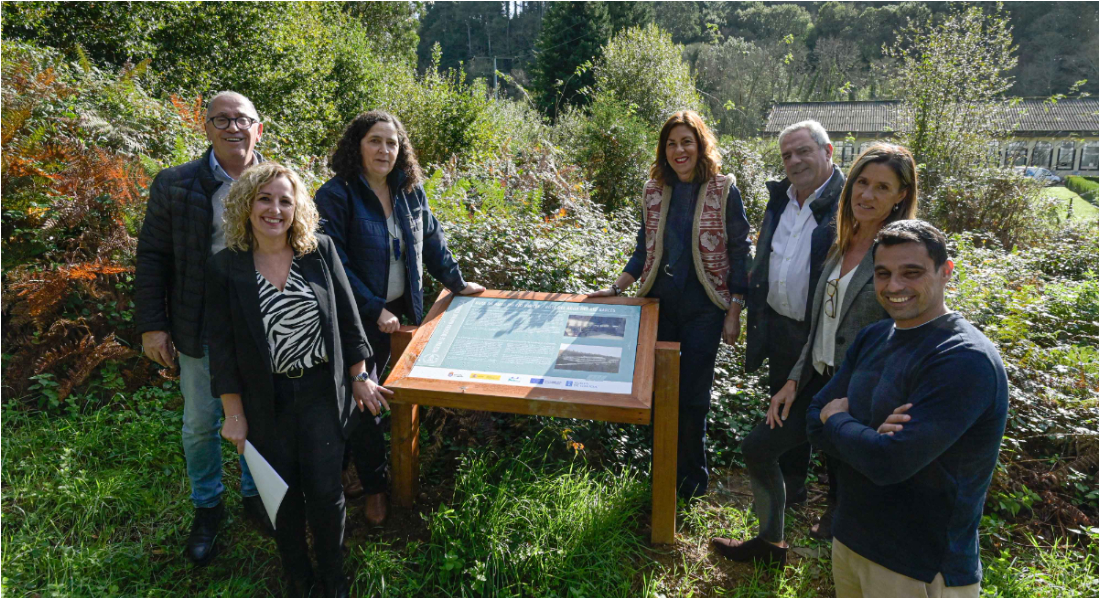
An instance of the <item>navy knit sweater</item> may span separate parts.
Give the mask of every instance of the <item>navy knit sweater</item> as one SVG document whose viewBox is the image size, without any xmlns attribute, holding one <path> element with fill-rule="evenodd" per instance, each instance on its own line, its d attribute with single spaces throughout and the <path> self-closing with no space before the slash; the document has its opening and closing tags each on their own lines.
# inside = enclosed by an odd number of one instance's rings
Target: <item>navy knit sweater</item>
<svg viewBox="0 0 1100 599">
<path fill-rule="evenodd" d="M 985 336 L 956 313 L 949 313 L 917 328 L 896 330 L 892 320 L 881 321 L 863 329 L 849 350 L 839 371 L 814 399 L 807 413 L 810 442 L 839 458 L 838 506 L 833 525 L 834 536 L 859 555 L 898 573 L 929 583 L 941 572 L 947 586 L 965 586 L 981 581 L 978 528 L 986 493 L 997 460 L 1007 414 L 1007 377 L 998 351 Z M 892 436 L 877 434 L 876 429 L 895 408 L 909 402 L 911 420 Z M 848 396 L 850 413 L 836 413 L 822 425 L 819 412 L 830 400 Z"/>
</svg>

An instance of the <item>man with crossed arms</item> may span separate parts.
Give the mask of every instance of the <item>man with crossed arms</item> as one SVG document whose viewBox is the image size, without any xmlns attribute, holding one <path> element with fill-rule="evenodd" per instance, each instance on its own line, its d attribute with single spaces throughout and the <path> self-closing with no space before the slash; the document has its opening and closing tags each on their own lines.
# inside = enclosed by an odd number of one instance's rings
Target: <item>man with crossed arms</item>
<svg viewBox="0 0 1100 599">
<path fill-rule="evenodd" d="M 810 441 L 838 459 L 839 497 L 833 524 L 833 573 L 838 597 L 979 597 L 981 574 L 977 528 L 1005 429 L 1009 383 L 998 351 L 982 333 L 944 305 L 944 291 L 953 271 L 943 234 L 923 220 L 905 220 L 883 227 L 872 248 L 875 264 L 874 282 L 878 300 L 892 317 L 862 329 L 838 372 L 814 399 L 807 414 Z"/>
</svg>

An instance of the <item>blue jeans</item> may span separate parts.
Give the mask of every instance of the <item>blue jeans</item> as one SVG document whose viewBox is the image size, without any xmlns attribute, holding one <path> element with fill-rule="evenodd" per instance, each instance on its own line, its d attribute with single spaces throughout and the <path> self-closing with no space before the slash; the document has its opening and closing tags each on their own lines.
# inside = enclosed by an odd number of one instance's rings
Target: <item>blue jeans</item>
<svg viewBox="0 0 1100 599">
<path fill-rule="evenodd" d="M 223 413 L 221 399 L 211 395 L 211 384 L 208 351 L 201 359 L 179 354 L 180 385 L 184 403 L 182 438 L 188 474 L 192 489 L 191 498 L 196 508 L 210 508 L 220 504 L 224 487 L 222 483 L 222 454 L 220 430 Z M 242 455 L 239 460 L 242 473 L 240 486 L 242 497 L 257 496 L 258 491 Z"/>
</svg>

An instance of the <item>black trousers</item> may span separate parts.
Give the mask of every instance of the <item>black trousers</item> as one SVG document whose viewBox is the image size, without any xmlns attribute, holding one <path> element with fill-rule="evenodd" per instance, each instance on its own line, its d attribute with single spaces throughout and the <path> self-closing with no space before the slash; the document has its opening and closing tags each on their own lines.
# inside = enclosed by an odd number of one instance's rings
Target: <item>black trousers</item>
<svg viewBox="0 0 1100 599">
<path fill-rule="evenodd" d="M 709 481 L 705 447 L 707 416 L 709 411 L 715 364 L 725 316 L 725 312 L 714 304 L 697 278 L 692 273 L 683 290 L 676 288 L 672 277 L 663 274 L 656 282 L 649 296 L 661 299 L 657 335 L 659 341 L 672 341 L 681 343 L 677 477 L 677 490 L 680 497 L 689 499 L 706 494 Z"/>
<path fill-rule="evenodd" d="M 754 506 L 760 525 L 762 537 L 769 542 L 778 543 L 783 540 L 785 502 L 788 495 L 805 487 L 805 473 L 801 479 L 791 481 L 782 470 L 780 462 L 781 457 L 790 455 L 793 448 L 809 447 L 807 440 L 806 413 L 814 395 L 824 387 L 830 378 L 814 372 L 809 381 L 805 381 L 802 389 L 797 396 L 783 425 L 772 428 L 765 422 L 758 424 L 743 441 L 741 447 L 749 474 L 754 496 Z M 835 487 L 833 471 L 829 469 L 830 495 Z"/>
<path fill-rule="evenodd" d="M 331 392 L 332 379 L 331 366 L 326 364 L 306 370 L 301 378 L 291 379 L 275 374 L 276 430 L 282 442 L 264 449 L 264 456 L 289 486 L 276 517 L 275 536 L 285 573 L 300 580 L 310 579 L 313 575 L 306 540 L 306 521 L 312 529 L 319 576 L 328 584 L 343 576 L 343 559 L 341 548 L 344 533 L 345 505 L 341 480 L 341 464 L 345 445 L 336 414 L 336 401 Z"/>
<path fill-rule="evenodd" d="M 387 467 L 387 451 L 382 418 L 373 416 L 368 411 L 361 415 L 360 422 L 351 433 L 348 440 L 348 448 L 365 493 L 369 495 L 386 492 L 388 486 Z M 391 356 L 391 348 L 390 335 L 380 331 L 376 322 L 363 321 L 363 325 L 373 352 L 372 358 L 368 361 L 367 369 L 374 381 L 380 383 Z M 399 316 L 406 311 L 405 297 L 403 297 L 387 304 L 385 309 Z"/>
<path fill-rule="evenodd" d="M 779 314 L 767 304 L 767 354 L 769 366 L 769 392 L 773 397 L 789 379 L 790 372 L 797 362 L 809 334 L 809 322 L 795 320 Z M 803 425 L 802 436 L 803 442 L 792 446 L 779 458 L 779 464 L 788 492 L 796 492 L 804 488 L 811 455 L 811 446 L 805 439 L 805 428 Z"/>
</svg>

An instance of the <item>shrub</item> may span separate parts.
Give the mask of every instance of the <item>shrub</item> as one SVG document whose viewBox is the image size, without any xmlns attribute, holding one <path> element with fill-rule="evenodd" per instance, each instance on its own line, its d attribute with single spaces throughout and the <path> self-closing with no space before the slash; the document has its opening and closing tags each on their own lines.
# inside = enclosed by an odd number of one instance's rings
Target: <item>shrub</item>
<svg viewBox="0 0 1100 599">
<path fill-rule="evenodd" d="M 492 288 L 552 292 L 581 293 L 608 286 L 628 260 L 638 223 L 633 210 L 624 210 L 607 217 L 588 197 L 588 189 L 576 167 L 559 165 L 551 148 L 539 147 L 521 155 L 515 164 L 509 159 L 497 159 L 474 165 L 461 165 L 453 161 L 437 171 L 425 185 L 432 207 L 445 229 L 449 246 L 460 264 L 466 277 Z"/>
<path fill-rule="evenodd" d="M 604 47 L 602 56 L 594 64 L 595 90 L 599 93 L 612 93 L 621 104 L 634 106 L 634 114 L 654 128 L 660 128 L 673 112 L 688 109 L 702 112 L 702 104 L 696 92 L 689 66 L 682 59 L 683 47 L 672 42 L 672 37 L 652 23 L 643 28 L 631 28 L 619 33 Z"/>
<path fill-rule="evenodd" d="M 101 67 L 116 68 L 131 61 L 152 60 L 151 88 L 158 94 L 202 94 L 231 89 L 250 97 L 266 122 L 266 144 L 277 144 L 279 152 L 297 156 L 328 153 L 340 126 L 365 107 L 372 107 L 378 99 L 383 78 L 404 64 L 391 59 L 383 61 L 363 26 L 336 3 L 252 2 L 226 3 L 182 2 L 125 4 L 95 3 L 38 3 L 34 6 L 15 6 L 11 14 L 5 5 L 4 36 L 14 35 L 86 54 L 88 61 Z"/>
<path fill-rule="evenodd" d="M 1068 176 L 1065 181 L 1066 187 L 1070 190 L 1078 194 L 1087 201 L 1095 205 L 1098 203 L 1098 190 L 1100 190 L 1100 184 L 1080 176 Z"/>
<path fill-rule="evenodd" d="M 641 190 L 648 177 L 648 169 L 652 162 L 656 136 L 650 125 L 636 115 L 634 107 L 618 100 L 612 92 L 602 92 L 597 95 L 580 127 L 574 142 L 574 161 L 584 167 L 586 179 L 593 182 L 593 199 L 610 212 L 629 206 L 639 206 Z"/>
<path fill-rule="evenodd" d="M 946 232 L 957 233 L 969 231 L 986 233 L 1007 249 L 1020 244 L 1029 245 L 1043 238 L 1057 226 L 1056 200 L 1041 194 L 1041 186 L 1036 182 L 1004 169 L 990 168 L 973 170 L 953 177 L 942 179 L 936 187 L 925 190 L 921 203 L 921 214 Z"/>
<path fill-rule="evenodd" d="M 734 175 L 742 198 L 750 226 L 754 229 L 761 223 L 769 198 L 766 181 L 774 177 L 766 166 L 756 143 L 722 137 L 719 149 L 723 159 L 723 172 Z"/>
<path fill-rule="evenodd" d="M 943 19 L 916 23 L 910 22 L 891 47 L 885 48 L 887 55 L 900 61 L 894 86 L 899 91 L 913 124 L 900 142 L 911 150 L 917 163 L 922 165 L 922 185 L 930 189 L 936 188 L 941 180 L 964 176 L 973 165 L 986 162 L 989 144 L 1010 131 L 1013 124 L 1000 119 L 989 118 L 990 112 L 1006 105 L 1003 94 L 1013 85 L 1008 73 L 1016 67 L 1017 59 L 1013 54 L 1011 30 L 1002 8 L 998 3 L 987 16 L 982 6 L 955 7 Z"/>
<path fill-rule="evenodd" d="M 491 105 L 483 79 L 467 84 L 464 71 L 439 71 L 441 51 L 437 44 L 433 52 L 432 62 L 421 78 L 417 79 L 411 71 L 392 73 L 393 84 L 387 88 L 379 106 L 396 114 L 404 123 L 422 166 L 439 165 L 455 158 L 461 162 L 474 161 L 487 157 L 494 138 L 490 115 Z"/>
<path fill-rule="evenodd" d="M 46 407 L 58 407 L 103 364 L 132 357 L 132 260 L 147 187 L 161 160 L 176 160 L 179 154 L 189 155 L 199 144 L 192 104 L 177 100 L 176 105 L 151 99 L 139 84 L 138 67 L 115 73 L 61 61 L 57 53 L 5 41 L 3 76 L 3 217 L 5 270 L 3 280 L 4 399 L 22 397 L 30 388 L 38 392 L 29 398 Z M 123 386 L 132 390 L 149 379 L 147 362 L 122 371 Z"/>
<path fill-rule="evenodd" d="M 1090 232 L 1082 231 L 1080 226 L 1056 235 L 1027 251 L 1005 252 L 996 247 L 984 247 L 978 236 L 968 234 L 957 237 L 951 253 L 957 263 L 952 285 L 948 287 L 947 304 L 981 329 L 999 350 L 1009 378 L 1009 415 L 1001 457 L 1002 465 L 994 477 L 988 504 L 1007 519 L 1035 520 L 1053 525 L 1085 527 L 1096 525 L 1096 498 L 1087 494 L 1096 487 L 1097 418 L 1095 389 L 1099 385 L 1096 323 L 1100 316 L 1100 303 L 1096 273 L 1097 249 L 1095 243 L 1079 244 L 1078 234 L 1095 240 L 1096 228 L 1092 223 Z M 1068 262 L 1052 260 L 1054 256 L 1069 254 Z"/>
</svg>

